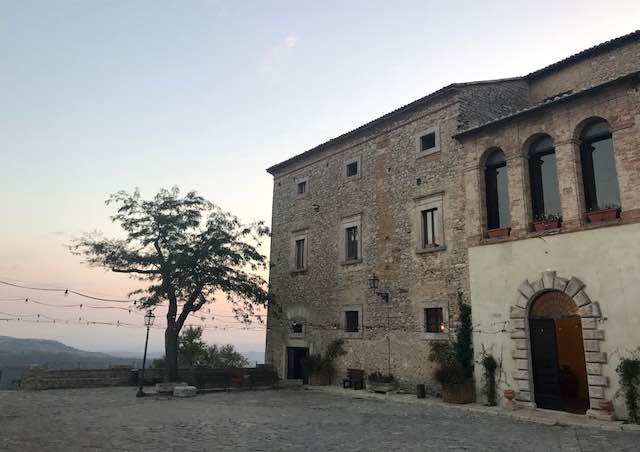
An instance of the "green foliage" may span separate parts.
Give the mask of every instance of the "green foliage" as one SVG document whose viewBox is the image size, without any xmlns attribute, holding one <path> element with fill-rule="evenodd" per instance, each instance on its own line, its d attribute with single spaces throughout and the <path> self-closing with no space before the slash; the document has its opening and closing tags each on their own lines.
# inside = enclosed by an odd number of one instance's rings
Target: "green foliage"
<svg viewBox="0 0 640 452">
<path fill-rule="evenodd" d="M 471 308 L 469 305 L 463 303 L 459 294 L 459 318 L 460 324 L 456 333 L 456 338 L 454 342 L 445 341 L 432 343 L 429 355 L 429 360 L 439 365 L 433 375 L 439 383 L 444 384 L 464 383 L 470 381 L 473 377 L 473 358 L 472 335 Z"/>
<path fill-rule="evenodd" d="M 267 259 L 258 250 L 262 238 L 270 233 L 263 223 L 243 224 L 234 216 L 222 210 L 193 191 L 182 195 L 178 187 L 160 190 L 152 199 L 143 199 L 137 189 L 132 194 L 121 190 L 110 197 L 106 204 L 117 204 L 117 212 L 111 219 L 123 229 L 124 238 L 106 238 L 98 233 L 88 234 L 74 240 L 70 248 L 72 252 L 83 256 L 88 264 L 127 274 L 136 279 L 146 282 L 147 286 L 129 295 L 138 295 L 140 308 L 148 308 L 164 303 L 168 303 L 165 348 L 170 381 L 177 378 L 177 337 L 190 314 L 221 298 L 232 304 L 234 312 L 239 320 L 249 324 L 256 305 L 266 305 L 268 297 L 266 280 L 256 272 L 267 270 Z"/>
<path fill-rule="evenodd" d="M 461 299 L 459 301 L 459 318 L 460 324 L 456 333 L 456 339 L 454 346 L 457 363 L 461 366 L 464 371 L 467 378 L 472 379 L 474 365 L 473 360 L 472 329 L 471 310 L 470 305 L 463 303 Z"/>
<path fill-rule="evenodd" d="M 438 341 L 431 344 L 429 355 L 429 360 L 436 363 L 441 366 L 444 366 L 456 364 L 456 357 L 453 343 L 448 341 Z"/>
<path fill-rule="evenodd" d="M 202 340 L 203 327 L 187 327 L 181 334 L 178 341 L 178 362 L 180 367 L 192 367 L 200 363 L 205 360 L 207 352 L 207 346 Z"/>
<path fill-rule="evenodd" d="M 395 381 L 395 377 L 391 374 L 387 375 L 388 374 L 383 374 L 379 372 L 373 372 L 368 375 L 368 380 L 373 382 L 384 383 L 391 383 Z"/>
<path fill-rule="evenodd" d="M 337 358 L 346 354 L 344 347 L 344 339 L 338 339 L 332 341 L 327 347 L 324 356 L 320 354 L 316 354 L 310 355 L 302 359 L 301 363 L 304 375 L 308 377 L 315 375 L 325 376 L 329 378 L 335 373 L 335 361 Z"/>
<path fill-rule="evenodd" d="M 498 367 L 498 363 L 492 355 L 488 354 L 483 357 L 482 361 L 482 365 L 484 369 L 484 378 L 485 382 L 484 387 L 484 392 L 487 397 L 487 401 L 489 406 L 497 406 L 496 395 L 496 371 Z"/>
<path fill-rule="evenodd" d="M 185 367 L 190 368 L 196 366 L 205 366 L 215 368 L 238 368 L 250 366 L 248 360 L 240 353 L 236 351 L 233 345 L 227 344 L 220 346 L 216 344 L 209 346 L 202 341 L 202 337 L 203 331 L 202 327 L 188 327 L 183 331 L 178 340 L 178 362 L 180 367 Z M 165 358 L 161 359 L 157 359 L 153 360 L 152 367 L 157 368 L 166 368 Z"/>
<path fill-rule="evenodd" d="M 616 369 L 619 377 L 620 386 L 625 398 L 625 402 L 629 416 L 630 421 L 640 425 L 640 359 L 623 358 L 620 362 Z"/>
</svg>

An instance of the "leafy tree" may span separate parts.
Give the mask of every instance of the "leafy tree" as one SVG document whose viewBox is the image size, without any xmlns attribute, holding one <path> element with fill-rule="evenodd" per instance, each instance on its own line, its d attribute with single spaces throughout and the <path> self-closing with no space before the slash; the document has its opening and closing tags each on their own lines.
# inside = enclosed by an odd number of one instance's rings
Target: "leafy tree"
<svg viewBox="0 0 640 452">
<path fill-rule="evenodd" d="M 179 366 L 192 367 L 197 364 L 201 364 L 207 359 L 207 346 L 202 340 L 203 327 L 193 327 L 189 326 L 180 335 L 178 341 L 178 362 Z"/>
<path fill-rule="evenodd" d="M 269 233 L 263 223 L 243 224 L 234 216 L 225 212 L 193 191 L 182 196 L 178 188 L 160 190 L 153 199 L 143 199 L 137 189 L 131 194 L 121 190 L 111 196 L 106 203 L 118 205 L 117 213 L 110 218 L 124 230 L 124 238 L 106 238 L 98 233 L 88 234 L 74 240 L 70 251 L 84 256 L 89 265 L 107 268 L 118 273 L 126 273 L 139 280 L 147 282 L 148 286 L 129 295 L 140 295 L 140 308 L 149 308 L 166 303 L 168 307 L 166 317 L 165 344 L 166 376 L 169 381 L 178 380 L 178 336 L 188 316 L 220 298 L 232 304 L 236 317 L 249 324 L 255 307 L 267 303 L 266 281 L 256 272 L 266 269 L 266 258 L 257 249 L 261 238 Z"/>
<path fill-rule="evenodd" d="M 216 344 L 208 346 L 202 341 L 203 327 L 187 327 L 180 335 L 178 339 L 178 362 L 180 366 L 187 367 L 193 367 L 196 365 L 200 365 L 217 368 L 234 368 L 249 367 L 249 362 L 244 355 L 238 352 L 232 344 L 227 344 L 220 346 Z M 155 359 L 151 365 L 155 368 L 165 368 L 165 359 Z"/>
<path fill-rule="evenodd" d="M 235 350 L 234 346 L 230 344 L 226 344 L 219 347 L 215 344 L 207 348 L 206 363 L 207 366 L 217 368 L 240 368 L 249 366 L 249 362 L 245 356 Z"/>
</svg>

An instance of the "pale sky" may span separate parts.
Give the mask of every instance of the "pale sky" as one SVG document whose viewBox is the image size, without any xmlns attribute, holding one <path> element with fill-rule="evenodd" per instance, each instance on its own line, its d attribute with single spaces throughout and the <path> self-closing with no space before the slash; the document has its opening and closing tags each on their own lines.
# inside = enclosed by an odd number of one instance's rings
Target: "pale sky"
<svg viewBox="0 0 640 452">
<path fill-rule="evenodd" d="M 107 218 L 114 212 L 102 202 L 114 191 L 138 187 L 149 197 L 161 187 L 177 185 L 186 190 L 193 189 L 247 221 L 270 220 L 272 181 L 264 169 L 450 83 L 523 75 L 588 47 L 637 29 L 640 10 L 639 1 L 431 1 L 172 1 L 0 0 L 0 205 L 0 280 L 19 280 L 123 298 L 134 284 L 125 277 L 86 267 L 63 247 L 74 236 L 97 228 L 111 235 L 118 232 Z M 0 321 L 0 335 L 56 339 L 80 348 L 104 351 L 138 351 L 144 341 L 144 329 Z M 0 286 L 0 318 L 40 314 L 56 318 L 141 323 L 141 317 L 126 312 L 46 307 L 3 299 L 29 297 L 55 304 L 92 303 L 82 299 Z M 208 342 L 231 342 L 248 351 L 264 348 L 264 330 L 238 331 L 231 322 L 226 330 L 206 330 Z M 163 330 L 152 330 L 150 349 L 163 349 Z M 219 304 L 211 312 L 225 314 L 229 308 Z M 225 326 L 221 319 L 206 324 Z"/>
</svg>

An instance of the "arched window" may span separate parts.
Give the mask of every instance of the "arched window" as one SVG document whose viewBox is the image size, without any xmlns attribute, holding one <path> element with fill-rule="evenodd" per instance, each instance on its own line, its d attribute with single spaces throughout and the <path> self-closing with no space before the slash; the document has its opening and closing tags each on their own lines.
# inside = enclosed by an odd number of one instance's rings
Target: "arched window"
<svg viewBox="0 0 640 452">
<path fill-rule="evenodd" d="M 485 198 L 487 218 L 487 229 L 491 230 L 501 228 L 506 228 L 510 226 L 508 186 L 506 160 L 502 150 L 496 149 L 488 155 L 485 166 L 485 186 L 486 194 Z"/>
<path fill-rule="evenodd" d="M 534 221 L 539 220 L 546 219 L 550 216 L 560 216 L 561 212 L 557 175 L 555 148 L 551 139 L 549 136 L 544 136 L 534 142 L 529 149 L 529 175 L 533 217 Z"/>
<path fill-rule="evenodd" d="M 610 208 L 619 208 L 620 203 L 618 181 L 615 165 L 612 135 L 607 122 L 603 119 L 591 124 L 583 130 L 580 137 L 581 141 L 580 147 L 582 172 L 586 207 L 587 211 L 595 211 Z"/>
</svg>

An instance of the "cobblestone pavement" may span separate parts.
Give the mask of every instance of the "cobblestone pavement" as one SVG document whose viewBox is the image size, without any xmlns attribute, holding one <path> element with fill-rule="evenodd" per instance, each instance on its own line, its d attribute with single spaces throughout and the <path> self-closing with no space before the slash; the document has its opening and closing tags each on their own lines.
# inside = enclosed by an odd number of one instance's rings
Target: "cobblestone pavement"
<svg viewBox="0 0 640 452">
<path fill-rule="evenodd" d="M 607 431 L 542 425 L 517 421 L 512 419 L 464 411 L 454 407 L 431 407 L 385 400 L 349 398 L 334 394 L 301 390 L 255 391 L 207 394 L 188 399 L 174 399 L 152 396 L 142 399 L 134 398 L 135 388 L 103 388 L 93 389 L 22 392 L 0 391 L 0 450 L 25 451 L 129 450 L 133 451 L 276 450 L 331 451 L 411 450 L 551 451 L 639 451 L 640 433 Z"/>
</svg>

